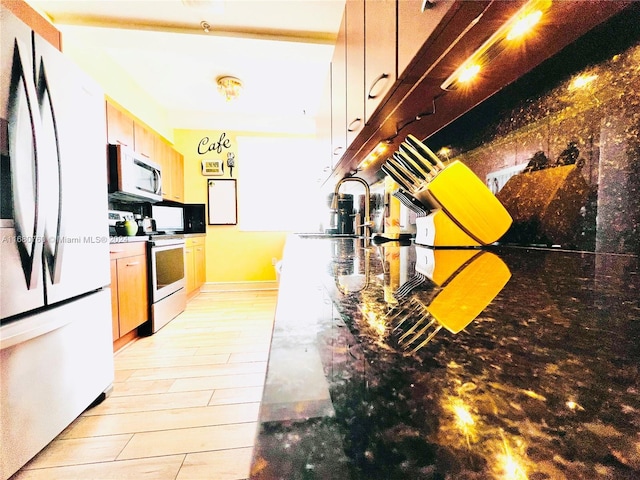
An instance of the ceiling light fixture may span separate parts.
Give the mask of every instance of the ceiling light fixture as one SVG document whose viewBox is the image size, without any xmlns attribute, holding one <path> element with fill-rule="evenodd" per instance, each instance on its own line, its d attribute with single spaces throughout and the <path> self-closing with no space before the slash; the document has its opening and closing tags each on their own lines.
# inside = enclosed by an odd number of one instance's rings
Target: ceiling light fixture
<svg viewBox="0 0 640 480">
<path fill-rule="evenodd" d="M 238 78 L 231 76 L 220 76 L 215 80 L 218 86 L 218 90 L 225 98 L 228 102 L 233 100 L 237 98 L 240 94 L 243 87 L 242 82 Z"/>
<path fill-rule="evenodd" d="M 206 11 L 210 13 L 219 14 L 223 14 L 225 9 L 223 0 L 182 0 L 183 6 L 193 9 L 197 9 L 202 11 Z"/>
<path fill-rule="evenodd" d="M 441 90 L 454 90 L 462 84 L 471 80 L 490 62 L 506 49 L 513 45 L 516 40 L 522 40 L 540 20 L 543 14 L 551 5 L 551 0 L 530 0 L 492 35 L 441 84 Z"/>
</svg>

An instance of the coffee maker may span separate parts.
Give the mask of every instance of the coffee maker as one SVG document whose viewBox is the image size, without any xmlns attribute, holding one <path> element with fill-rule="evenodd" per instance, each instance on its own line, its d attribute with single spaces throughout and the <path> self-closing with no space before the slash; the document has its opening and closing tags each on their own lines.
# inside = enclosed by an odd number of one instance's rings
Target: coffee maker
<svg viewBox="0 0 640 480">
<path fill-rule="evenodd" d="M 329 233 L 340 234 L 354 234 L 354 199 L 352 194 L 338 194 L 337 209 L 331 211 L 330 225 L 330 229 Z M 328 204 L 331 205 L 333 194 L 329 194 Z"/>
</svg>

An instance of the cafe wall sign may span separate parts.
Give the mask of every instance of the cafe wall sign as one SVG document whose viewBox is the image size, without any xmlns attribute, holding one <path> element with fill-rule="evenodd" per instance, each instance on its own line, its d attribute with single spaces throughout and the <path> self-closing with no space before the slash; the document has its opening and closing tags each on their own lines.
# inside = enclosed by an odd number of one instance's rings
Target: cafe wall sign
<svg viewBox="0 0 640 480">
<path fill-rule="evenodd" d="M 197 151 L 199 155 L 204 155 L 213 152 L 216 154 L 223 154 L 226 150 L 226 163 L 224 158 L 212 159 L 202 159 L 201 163 L 202 175 L 207 176 L 225 176 L 225 162 L 228 169 L 229 176 L 233 178 L 233 170 L 235 166 L 235 153 L 231 151 L 231 140 L 227 137 L 225 132 L 222 132 L 217 140 L 207 136 L 204 137 L 198 142 Z"/>
</svg>

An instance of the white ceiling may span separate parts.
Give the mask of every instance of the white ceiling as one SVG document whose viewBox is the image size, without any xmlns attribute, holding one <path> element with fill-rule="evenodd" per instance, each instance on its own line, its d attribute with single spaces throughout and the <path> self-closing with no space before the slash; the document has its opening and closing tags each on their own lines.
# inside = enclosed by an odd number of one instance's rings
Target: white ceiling
<svg viewBox="0 0 640 480">
<path fill-rule="evenodd" d="M 47 14 L 63 34 L 63 49 L 88 49 L 96 59 L 105 58 L 116 64 L 159 105 L 167 111 L 167 118 L 173 128 L 216 128 L 210 123 L 217 118 L 245 119 L 249 124 L 259 118 L 266 122 L 288 122 L 293 125 L 314 118 L 317 113 L 344 7 L 344 0 L 137 0 L 27 0 L 35 8 Z M 216 90 L 215 79 L 220 75 L 233 75 L 243 80 L 244 88 L 240 99 L 227 103 Z M 211 26 L 206 33 L 200 25 L 203 20 Z"/>
</svg>

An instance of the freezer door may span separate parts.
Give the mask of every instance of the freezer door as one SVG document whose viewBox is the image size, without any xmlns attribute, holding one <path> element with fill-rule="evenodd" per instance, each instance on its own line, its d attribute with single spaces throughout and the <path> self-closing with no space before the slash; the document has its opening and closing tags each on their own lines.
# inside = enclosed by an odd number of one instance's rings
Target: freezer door
<svg viewBox="0 0 640 480">
<path fill-rule="evenodd" d="M 102 392 L 109 391 L 114 379 L 114 371 L 111 333 L 110 290 L 108 288 L 77 300 L 22 319 L 0 328 L 0 478 L 6 479 L 35 455 L 83 412 Z"/>
<path fill-rule="evenodd" d="M 35 64 L 44 148 L 48 155 L 42 166 L 44 178 L 40 198 L 43 205 L 43 248 L 47 304 L 52 304 L 109 285 L 110 277 L 107 212 L 108 208 L 107 185 L 106 117 L 104 95 L 99 85 L 42 38 L 35 36 Z"/>
</svg>

